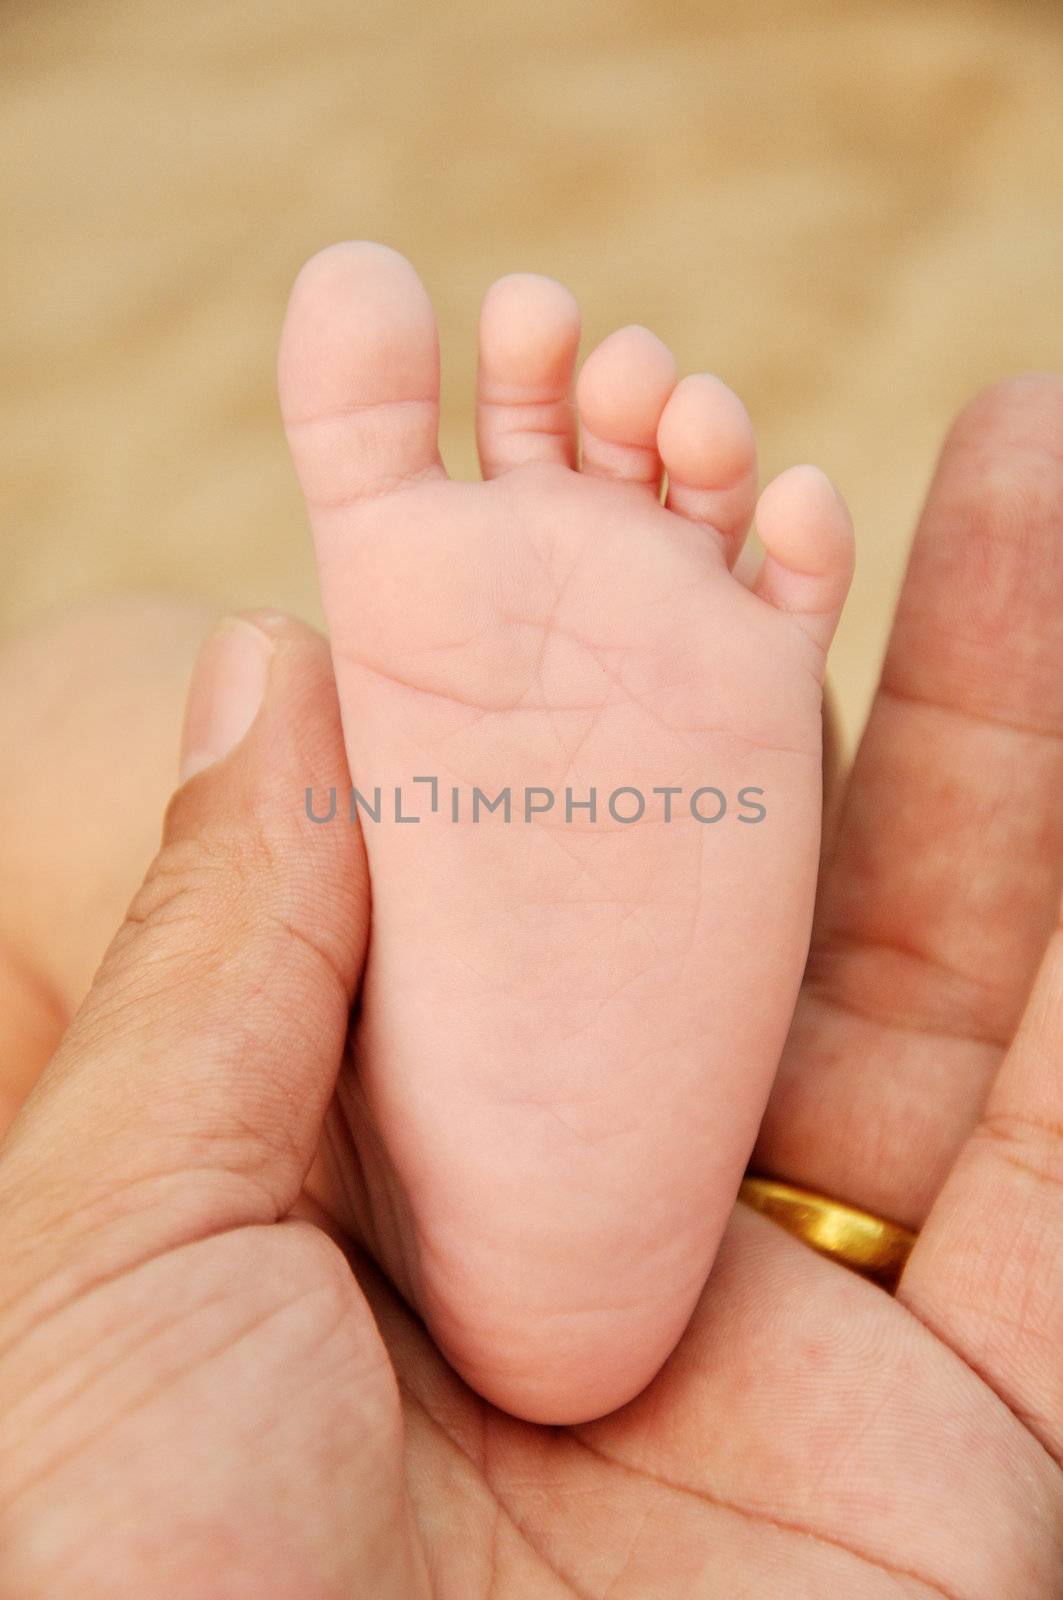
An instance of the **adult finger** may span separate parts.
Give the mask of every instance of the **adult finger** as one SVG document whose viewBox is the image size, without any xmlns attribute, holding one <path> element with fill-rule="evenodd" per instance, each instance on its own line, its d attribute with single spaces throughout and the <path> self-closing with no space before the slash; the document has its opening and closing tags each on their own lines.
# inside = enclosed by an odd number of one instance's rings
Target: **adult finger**
<svg viewBox="0 0 1063 1600">
<path fill-rule="evenodd" d="M 194 679 L 186 722 L 184 783 L 170 804 L 161 847 L 85 1002 L 1 1149 L 0 1208 L 5 1217 L 4 1294 L 40 1315 L 32 1292 L 74 1295 L 90 1281 L 175 1246 L 240 1225 L 275 1221 L 292 1207 L 309 1167 L 339 1064 L 367 935 L 367 878 L 360 837 L 339 812 L 333 826 L 309 822 L 304 791 L 346 787 L 346 767 L 327 647 L 308 628 L 268 614 L 224 621 L 206 646 Z"/>
<path fill-rule="evenodd" d="M 1063 632 L 1063 378 L 1021 378 L 989 389 L 963 413 L 949 436 L 916 538 L 880 686 L 853 772 L 819 908 L 807 980 L 758 1145 L 758 1166 L 918 1226 L 978 1112 L 1019 1016 L 1052 925 L 1063 863 Z"/>
<path fill-rule="evenodd" d="M 987 1380 L 1058 1459 L 1063 1459 L 1063 1032 L 1063 924 L 1050 942 L 1017 1037 L 1003 1064 L 979 1123 L 968 1139 L 918 1239 L 898 1289 L 898 1297 Z"/>
<path fill-rule="evenodd" d="M 843 747 L 834 695 L 829 679 L 824 683 L 822 723 L 823 812 L 821 836 L 821 883 L 823 880 L 822 868 L 833 854 L 845 784 Z"/>
</svg>

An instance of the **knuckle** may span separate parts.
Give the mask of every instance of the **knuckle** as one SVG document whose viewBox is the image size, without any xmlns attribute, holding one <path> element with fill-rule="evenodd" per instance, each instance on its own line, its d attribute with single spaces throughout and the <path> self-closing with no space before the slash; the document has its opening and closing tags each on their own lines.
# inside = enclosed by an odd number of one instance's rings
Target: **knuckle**
<svg viewBox="0 0 1063 1600">
<path fill-rule="evenodd" d="M 168 927 L 194 918 L 209 927 L 230 919 L 234 910 L 245 902 L 250 894 L 260 892 L 262 882 L 272 880 L 276 869 L 275 854 L 261 830 L 251 826 L 232 827 L 223 831 L 205 827 L 192 834 L 172 832 L 168 824 L 163 843 L 127 913 L 126 923 L 135 928 Z"/>
<path fill-rule="evenodd" d="M 111 1018 L 169 994 L 204 971 L 218 968 L 231 953 L 244 947 L 255 908 L 268 904 L 276 864 L 263 836 L 250 828 L 244 837 L 234 828 L 224 836 L 206 828 L 192 835 L 168 835 L 130 904 L 105 960 L 95 996 L 96 1008 Z"/>
<path fill-rule="evenodd" d="M 995 1152 L 998 1157 L 1040 1183 L 1063 1189 L 1063 1123 L 1052 1119 L 1005 1112 L 995 1112 L 986 1114 L 979 1126 L 979 1135 Z"/>
</svg>

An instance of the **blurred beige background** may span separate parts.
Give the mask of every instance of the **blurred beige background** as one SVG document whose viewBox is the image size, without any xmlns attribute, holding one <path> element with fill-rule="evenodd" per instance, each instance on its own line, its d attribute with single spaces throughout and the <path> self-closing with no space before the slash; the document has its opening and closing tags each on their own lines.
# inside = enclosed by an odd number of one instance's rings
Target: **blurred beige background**
<svg viewBox="0 0 1063 1600">
<path fill-rule="evenodd" d="M 1063 365 L 1063 14 L 1057 5 L 1003 0 L 795 0 L 753 5 L 482 1 L 479 5 L 260 0 L 6 0 L 2 21 L 2 377 L 0 381 L 0 633 L 73 599 L 124 587 L 163 587 L 232 604 L 277 603 L 320 618 L 303 519 L 272 398 L 274 346 L 287 288 L 301 259 L 340 236 L 379 237 L 411 255 L 437 301 L 446 366 L 443 450 L 453 471 L 471 476 L 472 339 L 479 297 L 495 275 L 520 267 L 565 279 L 583 301 L 587 345 L 623 321 L 646 321 L 673 345 L 683 370 L 714 369 L 742 392 L 760 429 L 764 473 L 810 458 L 834 473 L 855 509 L 859 540 L 858 586 L 835 654 L 834 677 L 851 734 L 870 695 L 915 513 L 947 420 L 979 385 L 1015 370 Z"/>
</svg>

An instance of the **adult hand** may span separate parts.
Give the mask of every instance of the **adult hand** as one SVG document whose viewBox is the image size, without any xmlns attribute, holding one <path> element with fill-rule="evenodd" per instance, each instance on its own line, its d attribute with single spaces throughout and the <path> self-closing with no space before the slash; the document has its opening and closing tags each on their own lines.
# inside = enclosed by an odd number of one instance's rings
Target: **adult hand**
<svg viewBox="0 0 1063 1600">
<path fill-rule="evenodd" d="M 757 1154 L 760 1167 L 923 1227 L 895 1299 L 738 1205 L 699 1307 L 680 1347 L 644 1395 L 612 1417 L 571 1430 L 539 1430 L 495 1413 L 464 1390 L 382 1289 L 374 1301 L 405 1386 L 415 1499 L 438 1594 L 670 1600 L 910 1595 L 962 1600 L 1047 1600 L 1063 1591 L 1063 1251 L 1063 935 L 1057 930 L 1063 847 L 1063 381 L 1027 378 L 987 392 L 963 414 L 948 440 L 916 539 L 881 688 L 840 814 L 803 1001 Z"/>
<path fill-rule="evenodd" d="M 223 625 L 201 658 L 188 711 L 186 756 L 193 767 L 220 755 L 257 719 L 234 753 L 187 782 L 170 806 L 162 848 L 74 1023 L 0 1149 L 0 1592 L 4 1600 L 86 1600 L 367 1596 L 404 1600 L 418 1592 L 421 1570 L 407 1535 L 396 1385 L 371 1315 L 342 1253 L 319 1228 L 294 1216 L 339 1066 L 366 939 L 368 886 L 359 839 L 353 830 L 301 828 L 298 800 L 306 783 L 342 782 L 345 766 L 327 646 L 307 629 L 269 617 Z"/>
<path fill-rule="evenodd" d="M 889 726 L 890 675 L 856 774 L 823 902 L 828 931 L 867 815 L 879 815 L 878 852 L 859 882 L 901 923 L 906 880 L 913 940 L 929 902 L 989 935 L 986 900 L 1022 912 L 1012 945 L 995 932 L 993 954 L 1018 994 L 1039 956 L 1042 970 L 980 1121 L 983 1072 L 959 1121 L 945 1114 L 963 1099 L 947 1072 L 962 985 L 941 979 L 934 1057 L 898 1009 L 889 1074 L 865 1074 L 869 1043 L 887 1023 L 835 1032 L 857 989 L 816 1012 L 824 971 L 860 953 L 838 938 L 818 947 L 780 1094 L 821 1109 L 782 1151 L 778 1101 L 766 1124 L 760 1157 L 783 1176 L 826 1184 L 824 1163 L 840 1152 L 834 1191 L 869 1205 L 890 1189 L 866 1142 L 914 1059 L 939 1063 L 912 1126 L 929 1126 L 937 1087 L 947 1143 L 930 1178 L 923 1142 L 915 1154 L 924 1207 L 879 1206 L 927 1222 L 895 1300 L 739 1206 L 689 1333 L 654 1385 L 618 1415 L 574 1430 L 542 1430 L 492 1412 L 449 1373 L 414 1322 L 368 1269 L 363 1273 L 390 1359 L 338 1250 L 314 1227 L 290 1220 L 337 1072 L 364 925 L 364 873 L 355 836 L 340 828 L 293 836 L 291 785 L 334 782 L 343 762 L 325 662 L 306 636 L 274 630 L 266 705 L 247 740 L 178 794 L 161 858 L 61 1051 L 17 1123 L 0 1162 L 4 1220 L 0 1325 L 0 1590 L 21 1600 L 176 1595 L 479 1597 L 914 1596 L 1050 1600 L 1063 1576 L 1060 1401 L 1052 1345 L 1060 1307 L 1058 1179 L 1063 1023 L 1063 950 L 1029 881 L 1034 840 L 1048 881 L 1056 873 L 1051 746 L 1034 731 L 1060 715 L 1058 526 L 1063 498 L 1063 390 L 1034 381 L 982 401 L 954 433 L 922 528 L 896 635 L 927 700 L 949 700 L 965 727 L 991 711 L 990 683 L 1008 691 L 977 744 L 958 743 L 936 784 L 961 809 L 1018 763 L 1000 721 L 1020 722 L 1042 760 L 1025 796 L 1029 830 L 1004 834 L 1023 868 L 994 899 L 1001 839 L 953 825 L 925 897 L 907 851 L 929 772 L 926 740 Z M 1004 619 L 989 626 L 973 600 L 1009 575 Z"/>
</svg>

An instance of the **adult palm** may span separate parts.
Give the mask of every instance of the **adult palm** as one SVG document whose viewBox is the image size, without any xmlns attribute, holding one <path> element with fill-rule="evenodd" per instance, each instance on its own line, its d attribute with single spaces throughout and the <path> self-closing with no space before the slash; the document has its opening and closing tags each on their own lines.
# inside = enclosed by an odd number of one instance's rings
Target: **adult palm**
<svg viewBox="0 0 1063 1600">
<path fill-rule="evenodd" d="M 1063 383 L 1032 377 L 995 388 L 970 407 L 951 434 L 921 523 L 878 696 L 830 846 L 809 972 L 756 1158 L 767 1169 L 908 1222 L 924 1231 L 894 1300 L 739 1206 L 691 1327 L 654 1385 L 616 1415 L 572 1430 L 537 1430 L 486 1407 L 455 1379 L 408 1316 L 379 1288 L 374 1296 L 407 1400 L 413 1485 L 438 1593 L 595 1597 L 933 1594 L 995 1597 L 1053 1595 L 1063 1583 L 1063 1490 L 1055 1460 L 1063 1447 L 1063 1204 L 1059 1116 L 1063 1107 L 1063 940 L 1056 934 L 1063 856 Z"/>
<path fill-rule="evenodd" d="M 321 829 L 311 851 L 294 849 L 291 781 L 335 772 L 338 728 L 319 715 L 328 665 L 303 636 L 276 629 L 267 705 L 241 750 L 180 793 L 162 853 L 84 1008 L 0 1154 L 5 1227 L 0 1315 L 0 1594 L 54 1600 L 128 1594 L 458 1600 L 941 1595 L 972 1600 L 1050 1600 L 1063 1580 L 1063 1491 L 1061 1487 L 1059 1115 L 1063 1092 L 1063 945 L 1052 929 L 1059 895 L 1060 655 L 1063 387 L 1028 379 L 982 398 L 954 431 L 923 521 L 879 700 L 845 802 L 828 866 L 809 977 L 757 1158 L 768 1169 L 923 1225 L 895 1299 L 738 1206 L 697 1312 L 680 1346 L 644 1395 L 613 1416 L 575 1429 L 540 1429 L 494 1412 L 450 1374 L 415 1321 L 368 1266 L 359 1272 L 368 1303 L 323 1227 L 292 1220 L 334 1081 L 321 1052 L 339 1057 L 364 929 L 364 889 L 350 836 Z"/>
</svg>

